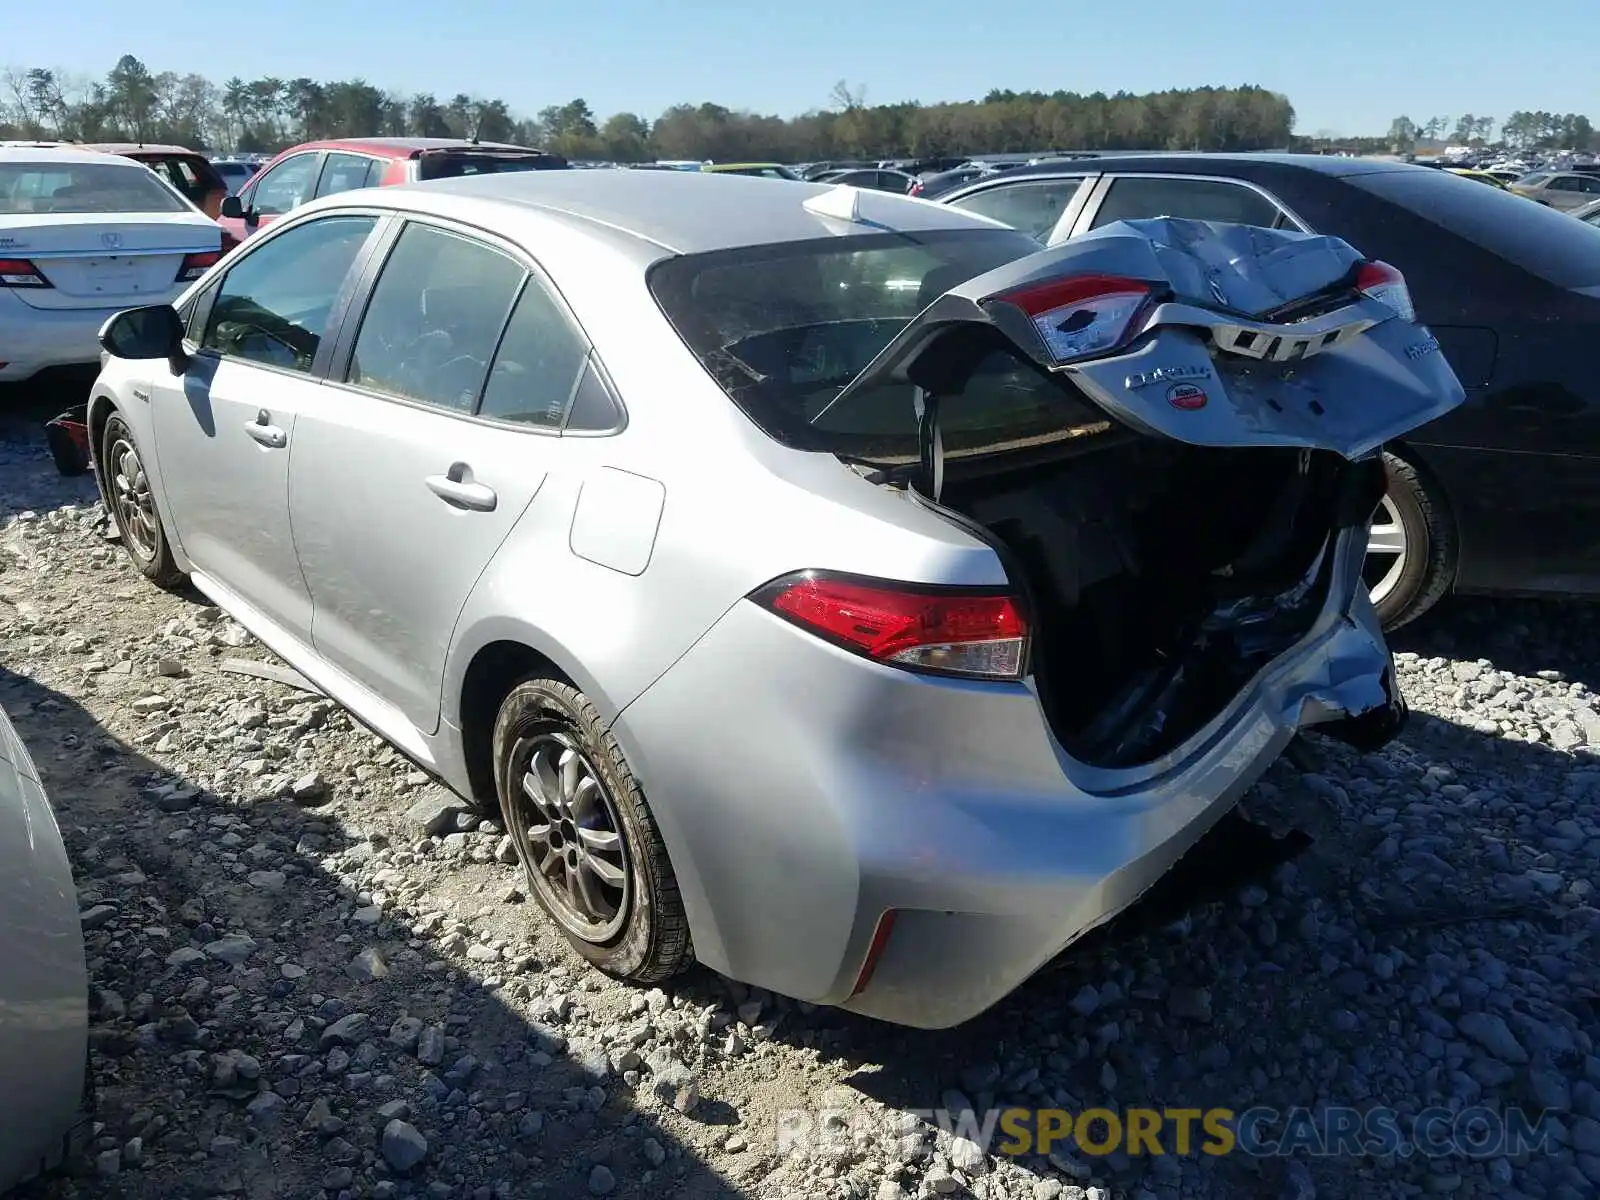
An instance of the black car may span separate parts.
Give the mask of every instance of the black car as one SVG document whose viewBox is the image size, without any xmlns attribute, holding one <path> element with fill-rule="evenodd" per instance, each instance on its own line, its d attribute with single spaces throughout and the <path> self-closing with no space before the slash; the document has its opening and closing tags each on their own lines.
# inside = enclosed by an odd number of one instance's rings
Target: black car
<svg viewBox="0 0 1600 1200">
<path fill-rule="evenodd" d="M 917 183 L 913 176 L 898 170 L 871 168 L 867 169 L 832 171 L 816 177 L 812 182 L 824 183 L 891 192 L 897 194 L 906 194 Z"/>
<path fill-rule="evenodd" d="M 1392 628 L 1418 616 L 1449 591 L 1590 596 L 1600 591 L 1600 356 L 1600 228 L 1448 172 L 1386 161 L 1310 156 L 1157 154 L 1024 167 L 978 180 L 940 196 L 941 201 L 1003 221 L 1051 243 L 1123 219 L 1169 216 L 1307 230 L 1336 236 L 1404 273 L 1417 313 L 1440 344 L 1468 393 L 1467 404 L 1387 449 L 1390 490 L 1374 522 L 1367 574 L 1379 612 Z"/>
</svg>

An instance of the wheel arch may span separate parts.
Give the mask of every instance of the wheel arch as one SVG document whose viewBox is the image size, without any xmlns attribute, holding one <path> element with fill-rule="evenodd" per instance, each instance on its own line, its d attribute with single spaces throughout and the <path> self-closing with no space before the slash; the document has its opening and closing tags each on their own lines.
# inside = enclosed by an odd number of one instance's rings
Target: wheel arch
<svg viewBox="0 0 1600 1200">
<path fill-rule="evenodd" d="M 96 391 L 89 402 L 87 420 L 89 451 L 93 477 L 102 503 L 109 511 L 111 500 L 101 466 L 101 449 L 106 425 L 111 415 L 120 409 L 113 397 L 104 392 Z"/>
</svg>

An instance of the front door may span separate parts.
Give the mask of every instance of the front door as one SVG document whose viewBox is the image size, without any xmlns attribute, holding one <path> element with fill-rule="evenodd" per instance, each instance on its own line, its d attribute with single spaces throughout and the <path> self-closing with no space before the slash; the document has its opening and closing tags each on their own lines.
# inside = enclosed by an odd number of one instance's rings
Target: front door
<svg viewBox="0 0 1600 1200">
<path fill-rule="evenodd" d="M 290 505 L 299 557 L 313 602 L 313 637 L 318 654 L 398 708 L 424 734 L 437 729 L 444 663 L 456 621 L 476 581 L 538 492 L 561 447 L 559 434 L 588 346 L 537 277 L 506 249 L 443 227 L 414 222 L 405 227 L 383 267 L 350 350 L 321 402 L 299 414 L 290 481 Z"/>
<path fill-rule="evenodd" d="M 313 375 L 329 325 L 343 305 L 351 270 L 378 220 L 370 215 L 329 216 L 285 231 L 247 251 L 204 299 L 204 323 L 189 369 L 180 377 L 157 371 L 151 394 L 156 446 L 168 511 L 179 543 L 197 570 L 220 583 L 268 619 L 310 643 L 310 597 L 301 576 L 289 521 L 288 477 L 298 418 L 323 390 Z"/>
<path fill-rule="evenodd" d="M 219 223 L 240 243 L 265 228 L 273 221 L 311 198 L 322 156 L 320 152 L 306 151 L 286 158 L 268 167 L 251 179 L 237 194 L 246 214 L 244 218 L 220 218 Z"/>
</svg>

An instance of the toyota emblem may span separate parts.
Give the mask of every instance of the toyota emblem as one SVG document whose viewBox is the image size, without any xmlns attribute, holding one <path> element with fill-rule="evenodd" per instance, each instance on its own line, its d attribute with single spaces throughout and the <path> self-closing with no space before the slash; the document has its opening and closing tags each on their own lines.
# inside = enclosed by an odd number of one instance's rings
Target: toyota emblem
<svg viewBox="0 0 1600 1200">
<path fill-rule="evenodd" d="M 108 249 L 119 249 L 122 245 L 123 239 L 121 234 L 117 232 L 105 232 L 101 234 L 102 244 Z"/>
</svg>

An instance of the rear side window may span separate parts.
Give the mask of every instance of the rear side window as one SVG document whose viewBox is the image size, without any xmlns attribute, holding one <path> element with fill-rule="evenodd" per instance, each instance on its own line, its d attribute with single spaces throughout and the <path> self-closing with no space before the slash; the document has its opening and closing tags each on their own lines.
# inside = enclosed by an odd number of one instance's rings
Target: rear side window
<svg viewBox="0 0 1600 1200">
<path fill-rule="evenodd" d="M 320 197 L 370 186 L 372 168 L 378 165 L 377 160 L 361 155 L 332 152 L 327 155 L 317 186 L 315 196 Z"/>
<path fill-rule="evenodd" d="M 1421 169 L 1348 175 L 1343 182 L 1389 202 L 1560 288 L 1600 286 L 1600 232 L 1571 216 L 1500 189 L 1470 186 L 1448 175 Z"/>
<path fill-rule="evenodd" d="M 996 220 L 1032 235 L 1042 243 L 1047 240 L 1058 224 L 1063 213 L 1083 185 L 1085 179 L 1081 178 L 1021 181 L 996 186 L 950 201 L 952 206 Z"/>
<path fill-rule="evenodd" d="M 1092 223 L 1094 229 L 1117 221 L 1156 218 L 1162 216 L 1270 227 L 1275 227 L 1281 214 L 1277 206 L 1256 191 L 1240 184 L 1221 180 L 1125 176 L 1114 180 Z"/>
<path fill-rule="evenodd" d="M 477 404 L 505 324 L 526 273 L 521 265 L 505 253 L 468 238 L 424 224 L 412 223 L 403 230 L 380 274 L 360 328 L 345 381 L 454 412 L 471 413 Z"/>
<path fill-rule="evenodd" d="M 852 236 L 678 257 L 656 265 L 648 282 L 666 316 L 715 380 L 758 426 L 784 444 L 879 461 L 914 461 L 917 456 L 917 429 L 910 385 L 885 387 L 835 406 L 831 402 L 917 313 L 949 289 L 981 273 L 1038 250 L 1037 241 L 1018 231 L 997 229 Z M 947 448 L 1041 434 L 1035 415 L 1048 410 L 1038 385 L 1057 386 L 1036 378 L 1027 382 L 1031 399 L 1020 399 L 1013 385 L 995 386 L 1004 403 L 977 402 L 968 415 L 949 410 L 949 421 L 985 431 L 964 441 L 958 432 Z"/>
<path fill-rule="evenodd" d="M 170 213 L 189 211 L 182 198 L 169 189 L 144 165 L 127 160 L 102 163 L 0 163 L 0 215 L 75 213 L 91 214 Z"/>
<path fill-rule="evenodd" d="M 541 154 L 511 154 L 503 155 L 466 153 L 424 154 L 419 161 L 419 179 L 426 180 L 453 178 L 482 174 L 505 173 L 564 168 L 568 165 L 565 159 L 555 155 Z"/>
<path fill-rule="evenodd" d="M 481 416 L 551 429 L 561 429 L 587 354 L 586 344 L 563 311 L 539 280 L 530 277 L 513 311 L 494 360 L 479 410 Z"/>
</svg>

